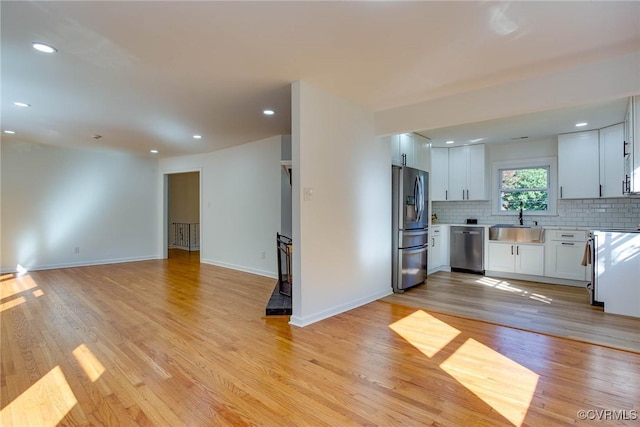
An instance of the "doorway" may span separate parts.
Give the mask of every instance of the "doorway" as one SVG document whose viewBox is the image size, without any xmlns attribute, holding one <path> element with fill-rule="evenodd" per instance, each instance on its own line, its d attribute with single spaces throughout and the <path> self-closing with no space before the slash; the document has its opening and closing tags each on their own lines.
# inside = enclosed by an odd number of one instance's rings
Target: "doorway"
<svg viewBox="0 0 640 427">
<path fill-rule="evenodd" d="M 173 173 L 166 175 L 166 224 L 165 222 L 167 258 L 171 257 L 183 251 L 190 253 L 199 254 L 201 243 L 200 210 L 200 171 L 192 171 L 191 172 Z"/>
</svg>

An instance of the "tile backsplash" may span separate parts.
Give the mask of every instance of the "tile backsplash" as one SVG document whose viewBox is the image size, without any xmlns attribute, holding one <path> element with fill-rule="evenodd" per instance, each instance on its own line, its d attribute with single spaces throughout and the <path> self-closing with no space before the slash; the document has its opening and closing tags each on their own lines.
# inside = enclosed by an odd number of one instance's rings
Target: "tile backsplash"
<svg viewBox="0 0 640 427">
<path fill-rule="evenodd" d="M 595 228 L 637 228 L 640 224 L 640 198 L 612 198 L 610 199 L 592 199 L 558 200 L 556 216 L 545 216 L 524 214 L 524 225 L 533 225 L 536 220 L 540 226 L 558 226 Z M 518 224 L 518 213 L 514 211 L 513 215 L 493 215 L 490 201 L 457 201 L 453 202 L 432 202 L 432 212 L 437 215 L 436 223 L 451 224 L 464 224 L 467 218 L 476 218 L 479 224 L 491 225 L 499 223 L 508 224 Z"/>
</svg>

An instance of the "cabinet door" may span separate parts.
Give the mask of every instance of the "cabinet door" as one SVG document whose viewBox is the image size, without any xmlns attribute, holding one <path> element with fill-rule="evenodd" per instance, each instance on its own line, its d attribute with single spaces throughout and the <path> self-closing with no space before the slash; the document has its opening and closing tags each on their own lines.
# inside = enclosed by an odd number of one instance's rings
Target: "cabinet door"
<svg viewBox="0 0 640 427">
<path fill-rule="evenodd" d="M 515 272 L 515 267 L 514 263 L 515 255 L 515 245 L 510 243 L 497 243 L 491 242 L 488 244 L 489 256 L 488 270 L 503 272 Z"/>
<path fill-rule="evenodd" d="M 558 139 L 558 178 L 560 199 L 599 198 L 599 145 L 598 130 L 559 135 Z"/>
<path fill-rule="evenodd" d="M 428 269 L 431 271 L 440 267 L 443 265 L 441 253 L 441 239 L 440 235 L 434 234 L 430 237 L 429 258 L 429 262 Z"/>
<path fill-rule="evenodd" d="M 600 197 L 623 197 L 624 168 L 624 156 L 623 152 L 624 146 L 624 123 L 600 129 L 599 134 L 600 160 Z"/>
<path fill-rule="evenodd" d="M 544 275 L 544 245 L 535 245 L 517 244 L 516 249 L 515 272 L 522 274 L 537 275 L 541 276 Z"/>
<path fill-rule="evenodd" d="M 545 276 L 568 279 L 583 281 L 587 280 L 588 271 L 586 266 L 581 265 L 585 249 L 585 242 L 554 241 L 547 245 Z"/>
<path fill-rule="evenodd" d="M 392 162 L 392 165 L 402 166 L 402 153 L 400 143 L 400 135 L 392 135 L 384 138 L 387 139 L 390 146 Z"/>
<path fill-rule="evenodd" d="M 413 137 L 414 141 L 414 147 L 415 167 L 418 169 L 429 172 L 430 170 L 430 147 L 428 139 L 419 135 L 415 134 Z"/>
<path fill-rule="evenodd" d="M 432 201 L 443 201 L 447 200 L 448 192 L 449 155 L 449 149 L 445 148 L 431 148 L 431 170 L 429 175 L 431 188 L 430 191 Z"/>
<path fill-rule="evenodd" d="M 467 169 L 468 173 L 467 180 L 467 200 L 486 200 L 486 190 L 485 161 L 485 146 L 481 144 L 466 147 L 468 152 Z"/>
<path fill-rule="evenodd" d="M 457 147 L 449 149 L 449 177 L 448 200 L 466 200 L 468 166 L 468 152 L 467 147 Z"/>
<path fill-rule="evenodd" d="M 416 167 L 415 146 L 413 135 L 409 133 L 404 133 L 399 135 L 400 141 L 400 146 L 401 156 L 404 155 L 406 156 L 406 166 L 414 168 Z"/>
<path fill-rule="evenodd" d="M 630 188 L 632 192 L 640 192 L 640 96 L 634 96 L 633 98 L 631 114 L 630 115 L 632 120 L 630 125 L 631 131 L 629 142 L 632 149 L 632 159 L 630 183 Z"/>
</svg>

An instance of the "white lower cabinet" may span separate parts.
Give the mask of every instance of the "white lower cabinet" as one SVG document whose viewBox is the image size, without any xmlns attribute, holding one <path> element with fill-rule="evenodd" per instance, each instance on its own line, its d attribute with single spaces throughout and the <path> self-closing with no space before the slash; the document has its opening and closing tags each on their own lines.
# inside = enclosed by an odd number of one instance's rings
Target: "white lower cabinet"
<svg viewBox="0 0 640 427">
<path fill-rule="evenodd" d="M 587 238 L 587 232 L 580 230 L 569 231 L 563 230 L 547 230 L 547 237 L 545 263 L 545 276 L 566 279 L 582 281 L 588 280 L 588 271 L 587 267 L 582 265 Z"/>
<path fill-rule="evenodd" d="M 435 226 L 431 225 L 429 232 L 429 241 L 428 264 L 428 274 L 441 270 L 445 266 L 449 264 L 448 255 L 448 227 L 439 225 Z"/>
<path fill-rule="evenodd" d="M 488 247 L 489 257 L 488 270 L 499 272 L 515 273 L 541 276 L 544 275 L 544 245 L 538 244 L 524 244 L 508 242 L 489 242 Z"/>
</svg>

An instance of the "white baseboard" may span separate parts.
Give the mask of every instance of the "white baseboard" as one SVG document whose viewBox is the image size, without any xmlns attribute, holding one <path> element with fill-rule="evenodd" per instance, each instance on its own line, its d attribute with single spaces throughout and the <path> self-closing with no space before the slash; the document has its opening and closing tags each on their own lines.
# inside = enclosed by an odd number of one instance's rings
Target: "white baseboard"
<svg viewBox="0 0 640 427">
<path fill-rule="evenodd" d="M 299 316 L 291 316 L 289 324 L 299 327 L 304 327 L 317 322 L 356 308 L 392 294 L 393 293 L 391 287 L 386 290 L 377 292 L 371 295 L 354 300 L 311 315 L 301 317 Z"/>
<path fill-rule="evenodd" d="M 48 264 L 43 265 L 23 266 L 26 271 L 33 271 L 57 269 L 68 268 L 92 266 L 122 263 L 143 261 L 163 259 L 163 257 L 159 255 L 149 255 L 151 256 L 135 257 L 100 260 L 92 260 L 70 263 Z M 4 274 L 11 273 L 16 273 L 17 269 L 1 269 L 0 273 Z"/>
<path fill-rule="evenodd" d="M 277 272 L 270 271 L 258 269 L 250 267 L 237 265 L 229 263 L 217 261 L 209 259 L 205 259 L 201 258 L 201 263 L 217 266 L 230 269 L 244 272 L 258 275 L 270 278 L 277 279 Z"/>
</svg>

